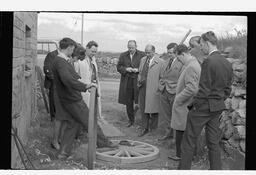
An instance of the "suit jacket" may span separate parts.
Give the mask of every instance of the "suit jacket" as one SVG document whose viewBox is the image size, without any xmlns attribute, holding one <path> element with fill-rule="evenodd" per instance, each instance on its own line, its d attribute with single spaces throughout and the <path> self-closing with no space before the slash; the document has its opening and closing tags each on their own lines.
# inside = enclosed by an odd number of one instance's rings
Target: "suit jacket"
<svg viewBox="0 0 256 175">
<path fill-rule="evenodd" d="M 59 56 L 57 56 L 54 60 L 52 69 L 54 78 L 54 82 L 56 86 L 56 90 L 57 90 L 60 101 L 60 102 L 65 103 L 70 103 L 82 100 L 81 92 L 86 92 L 86 84 L 85 84 L 78 80 L 79 79 L 81 78 L 76 72 L 73 66 L 67 61 L 63 58 Z"/>
<path fill-rule="evenodd" d="M 216 52 L 211 53 L 207 58 L 202 64 L 201 75 L 199 85 L 199 90 L 197 94 L 193 103 L 194 108 L 200 111 L 208 111 L 212 112 L 224 110 L 225 106 L 224 102 L 227 97 L 229 97 L 231 91 L 231 87 L 233 76 L 232 66 L 231 63 L 222 56 L 219 51 L 214 51 Z"/>
<path fill-rule="evenodd" d="M 173 61 L 171 66 L 170 69 L 167 69 L 168 64 L 171 58 L 168 59 L 162 62 L 161 66 L 160 75 L 159 83 L 158 88 L 161 93 L 165 87 L 167 91 L 171 94 L 175 94 L 176 92 L 176 88 L 179 77 L 182 72 L 184 63 L 183 63 L 177 58 Z"/>
<path fill-rule="evenodd" d="M 199 63 L 196 58 L 192 57 L 192 58 L 186 65 L 183 71 L 180 76 L 177 84 L 176 93 L 172 109 L 171 128 L 178 130 L 184 131 L 186 127 L 187 117 L 188 113 L 188 109 L 187 106 L 191 103 L 193 98 L 196 94 L 198 92 L 198 88 L 200 77 L 201 71 L 201 67 Z"/>
<path fill-rule="evenodd" d="M 58 55 L 58 50 L 54 50 L 56 51 L 49 52 L 46 57 L 44 61 L 43 72 L 44 70 L 45 76 L 44 87 L 48 89 L 51 87 L 53 82 L 52 83 L 53 79 L 52 66 L 54 58 Z"/>
<path fill-rule="evenodd" d="M 131 60 L 129 51 L 127 51 L 121 54 L 119 58 L 119 60 L 117 64 L 117 70 L 121 75 L 121 77 L 119 89 L 119 93 L 118 102 L 125 105 L 127 102 L 126 100 L 128 96 L 134 95 L 134 99 L 136 104 L 138 101 L 138 90 L 137 83 L 138 73 L 130 73 L 126 71 L 126 68 L 129 67 L 135 68 L 139 68 L 141 58 L 146 55 L 144 53 L 144 52 L 137 50 L 136 51 L 133 57 L 132 62 Z M 130 85 L 126 82 L 128 82 L 128 78 L 131 78 L 133 82 L 134 94 L 127 94 L 127 89 Z"/>
<path fill-rule="evenodd" d="M 149 67 L 147 77 L 146 84 L 141 84 L 145 86 L 146 86 L 146 97 L 144 97 L 138 96 L 140 97 L 139 101 L 144 100 L 145 100 L 145 113 L 158 113 L 159 111 L 159 98 L 158 87 L 159 77 L 161 66 L 163 60 L 161 59 L 156 55 L 152 58 L 152 63 Z M 142 58 L 141 61 L 139 68 L 138 83 L 140 87 L 141 77 L 142 79 L 141 75 L 143 67 L 146 61 L 147 57 L 146 56 Z"/>
</svg>

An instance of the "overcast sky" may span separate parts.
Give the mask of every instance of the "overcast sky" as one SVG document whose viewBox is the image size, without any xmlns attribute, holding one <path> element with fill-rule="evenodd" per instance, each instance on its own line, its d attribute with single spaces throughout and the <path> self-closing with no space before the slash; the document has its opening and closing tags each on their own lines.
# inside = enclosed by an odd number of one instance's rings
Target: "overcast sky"
<svg viewBox="0 0 256 175">
<path fill-rule="evenodd" d="M 244 29 L 247 30 L 247 18 L 242 16 L 217 16 L 195 15 L 162 15 L 140 14 L 110 14 L 98 13 L 92 14 L 84 13 L 84 45 L 91 40 L 98 42 L 100 51 L 122 52 L 127 50 L 127 41 L 131 39 L 136 39 L 139 50 L 144 50 L 146 44 L 151 44 L 155 45 L 157 53 L 162 53 L 166 51 L 166 46 L 171 42 L 175 42 L 179 43 L 185 34 L 186 34 L 190 28 L 192 31 L 185 43 L 186 44 L 191 36 L 200 35 L 204 32 L 211 30 L 215 32 L 219 36 L 227 35 L 225 33 L 235 34 L 234 27 L 238 30 Z M 81 13 L 48 13 L 40 12 L 38 16 L 38 39 L 43 38 L 60 39 L 64 37 L 70 37 L 76 41 L 81 43 Z"/>
</svg>

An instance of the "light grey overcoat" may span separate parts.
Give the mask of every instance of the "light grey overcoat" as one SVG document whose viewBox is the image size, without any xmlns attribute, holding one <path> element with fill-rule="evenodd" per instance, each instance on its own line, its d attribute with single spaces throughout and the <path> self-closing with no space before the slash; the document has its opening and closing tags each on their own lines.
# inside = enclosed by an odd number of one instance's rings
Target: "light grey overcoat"
<svg viewBox="0 0 256 175">
<path fill-rule="evenodd" d="M 147 82 L 146 88 L 145 107 L 145 113 L 159 113 L 159 90 L 158 92 L 159 77 L 161 65 L 161 63 L 164 61 L 158 57 L 160 56 L 154 55 L 152 62 L 153 63 L 149 66 L 147 78 L 146 84 Z M 146 56 L 142 58 L 140 63 L 139 70 L 138 81 L 140 81 L 141 75 L 141 73 L 147 57 Z"/>
<path fill-rule="evenodd" d="M 198 88 L 200 77 L 201 71 L 201 67 L 196 58 L 192 57 L 192 59 L 188 61 L 185 65 L 185 67 L 179 78 L 177 85 L 176 91 L 176 95 L 174 101 L 172 110 L 171 127 L 172 128 L 176 130 L 184 131 L 186 127 L 187 117 L 188 113 L 188 109 L 187 106 L 191 103 L 193 98 L 196 94 L 198 92 Z"/>
</svg>

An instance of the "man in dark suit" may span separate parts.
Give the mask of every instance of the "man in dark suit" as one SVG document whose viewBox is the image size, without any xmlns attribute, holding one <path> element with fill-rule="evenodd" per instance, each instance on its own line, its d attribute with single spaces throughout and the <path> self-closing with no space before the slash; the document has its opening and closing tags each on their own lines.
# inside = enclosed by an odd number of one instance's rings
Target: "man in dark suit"
<svg viewBox="0 0 256 175">
<path fill-rule="evenodd" d="M 56 98 L 54 101 L 54 97 L 56 97 L 54 93 L 54 80 L 52 70 L 52 65 L 53 61 L 58 54 L 58 50 L 54 50 L 54 51 L 48 53 L 44 61 L 44 65 L 43 70 L 45 74 L 45 76 L 44 87 L 49 90 L 48 97 L 49 100 L 50 114 L 52 122 L 54 119 L 54 128 L 53 139 L 51 145 L 53 148 L 58 149 L 60 148 L 59 141 L 60 134 L 61 122 L 60 120 L 56 119 L 56 105 L 55 107 Z"/>
<path fill-rule="evenodd" d="M 175 97 L 176 92 L 176 88 L 179 77 L 183 71 L 183 67 L 184 63 L 180 60 L 178 59 L 174 53 L 174 49 L 177 47 L 177 43 L 171 43 L 167 45 L 167 52 L 169 56 L 167 60 L 163 62 L 160 74 L 159 81 L 159 87 L 158 89 L 160 93 L 160 106 L 159 104 L 160 111 L 159 111 L 161 116 L 163 117 L 166 122 L 167 126 L 165 129 L 166 130 L 164 135 L 160 138 L 159 137 L 159 141 L 165 140 L 170 138 L 173 137 L 173 129 L 171 128 L 172 108 Z"/>
<path fill-rule="evenodd" d="M 54 103 L 53 86 L 53 80 L 52 67 L 52 63 L 54 59 L 58 54 L 58 50 L 54 50 L 54 51 L 48 53 L 44 61 L 44 65 L 43 70 L 45 74 L 45 76 L 44 87 L 49 90 L 49 100 L 50 112 L 51 120 L 53 120 L 55 115 Z"/>
<path fill-rule="evenodd" d="M 137 86 L 138 70 L 141 58 L 145 56 L 145 54 L 141 51 L 137 50 L 136 40 L 131 40 L 129 41 L 128 42 L 128 51 L 121 53 L 117 66 L 117 70 L 121 75 L 121 77 L 119 89 L 119 95 L 118 102 L 122 104 L 126 105 L 127 114 L 129 119 L 129 122 L 127 126 L 128 127 L 132 126 L 134 123 L 134 104 L 135 102 L 137 109 L 138 107 L 138 88 Z"/>
<path fill-rule="evenodd" d="M 66 122 L 66 127 L 64 131 L 63 139 L 61 140 L 61 144 L 60 153 L 58 156 L 60 159 L 68 157 L 70 153 L 72 144 L 75 138 L 77 132 L 79 128 L 79 124 L 82 124 L 86 131 L 88 131 L 88 126 L 89 110 L 82 98 L 81 92 L 85 92 L 92 87 L 97 87 L 96 83 L 85 84 L 78 80 L 80 77 L 76 72 L 72 65 L 68 62 L 69 58 L 73 52 L 76 42 L 69 38 L 65 38 L 60 41 L 59 46 L 60 48 L 58 56 L 54 59 L 52 68 L 57 94 L 59 98 L 60 103 L 67 114 L 65 122 Z M 113 147 L 113 145 L 104 135 L 100 127 L 97 124 L 97 147 Z"/>
<path fill-rule="evenodd" d="M 206 139 L 207 146 L 209 151 L 208 152 L 210 167 L 211 170 L 221 170 L 221 152 L 219 143 L 220 139 L 220 134 L 221 132 L 219 126 L 220 124 L 219 117 L 222 112 L 225 108 L 224 100 L 229 96 L 231 91 L 232 77 L 233 77 L 232 68 L 231 64 L 223 57 L 217 49 L 217 38 L 213 32 L 209 31 L 201 35 L 200 41 L 200 45 L 203 52 L 208 55 L 201 65 L 201 75 L 199 83 L 199 90 L 192 103 L 192 108 L 189 112 L 187 122 L 186 129 L 184 133 L 181 145 L 181 159 L 178 169 L 190 169 L 194 151 L 196 144 L 197 139 L 201 132 L 204 126 L 205 127 Z"/>
</svg>

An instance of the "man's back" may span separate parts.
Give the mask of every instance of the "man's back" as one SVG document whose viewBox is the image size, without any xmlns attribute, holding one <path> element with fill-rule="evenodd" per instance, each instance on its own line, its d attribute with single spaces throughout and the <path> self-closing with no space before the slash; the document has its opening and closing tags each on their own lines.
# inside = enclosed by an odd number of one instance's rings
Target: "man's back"
<svg viewBox="0 0 256 175">
<path fill-rule="evenodd" d="M 58 56 L 54 59 L 53 64 L 53 73 L 57 91 L 58 91 L 58 95 L 60 99 L 60 101 L 69 103 L 74 102 L 81 100 L 82 100 L 81 92 L 85 92 L 86 90 L 86 85 L 78 80 L 80 77 L 75 71 L 75 70 L 65 59 Z"/>
<path fill-rule="evenodd" d="M 197 95 L 196 96 L 197 98 L 201 98 L 208 99 L 209 101 L 209 105 L 210 111 L 216 111 L 225 109 L 225 107 L 224 100 L 229 96 L 231 89 L 231 85 L 233 76 L 233 72 L 231 64 L 222 56 L 217 51 L 208 56 L 208 58 L 203 62 L 202 67 L 202 69 L 201 76 L 199 84 L 199 90 Z"/>
<path fill-rule="evenodd" d="M 44 65 L 43 70 L 45 74 L 45 79 L 44 86 L 45 88 L 49 88 L 51 85 L 53 78 L 52 67 L 53 61 L 58 54 L 58 50 L 54 50 L 54 51 L 48 53 L 44 61 Z"/>
</svg>

